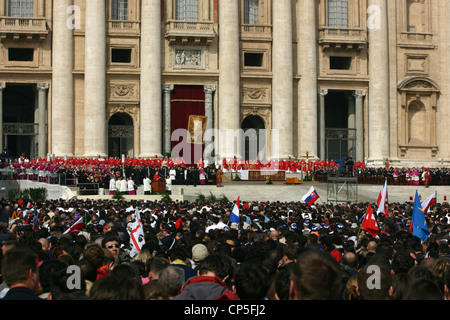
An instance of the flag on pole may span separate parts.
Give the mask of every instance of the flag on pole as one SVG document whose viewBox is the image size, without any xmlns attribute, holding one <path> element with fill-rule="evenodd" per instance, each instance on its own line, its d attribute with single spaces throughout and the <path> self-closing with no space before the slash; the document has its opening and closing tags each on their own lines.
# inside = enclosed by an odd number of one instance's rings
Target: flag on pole
<svg viewBox="0 0 450 320">
<path fill-rule="evenodd" d="M 307 194 L 305 194 L 302 198 L 302 200 L 306 203 L 311 206 L 312 205 L 319 199 L 319 195 L 318 194 L 314 188 L 315 187 L 311 187 Z"/>
<path fill-rule="evenodd" d="M 73 225 L 66 230 L 63 234 L 67 234 L 74 231 L 74 230 L 81 229 L 84 227 L 83 218 L 84 217 L 80 217 Z"/>
<path fill-rule="evenodd" d="M 128 228 L 128 232 L 130 237 L 130 257 L 132 258 L 138 253 L 141 251 L 142 247 L 145 243 L 145 236 L 139 211 L 140 210 L 136 209 L 134 222 L 132 223 L 131 228 Z"/>
<path fill-rule="evenodd" d="M 421 203 L 422 210 L 424 213 L 428 213 L 429 208 L 433 205 L 436 204 L 437 193 L 435 191 L 433 194 L 429 196 L 426 200 Z"/>
<path fill-rule="evenodd" d="M 379 232 L 379 228 L 375 218 L 375 215 L 373 213 L 372 207 L 370 204 L 361 225 L 365 231 L 366 230 L 371 236 L 375 237 L 377 236 Z"/>
<path fill-rule="evenodd" d="M 388 198 L 387 185 L 387 179 L 385 179 L 385 181 L 384 185 L 381 190 L 378 197 L 377 204 L 378 209 L 377 212 L 380 213 L 380 212 L 384 214 L 387 219 L 389 216 L 387 210 L 387 202 Z"/>
<path fill-rule="evenodd" d="M 425 242 L 428 238 L 430 233 L 427 225 L 425 217 L 420 200 L 418 194 L 416 189 L 416 192 L 414 206 L 412 215 L 412 219 L 411 224 L 412 222 L 413 235 L 419 238 L 423 241 Z"/>
<path fill-rule="evenodd" d="M 237 200 L 235 203 L 230 216 L 229 218 L 229 222 L 231 223 L 236 222 L 234 223 L 239 223 L 239 213 L 240 201 L 240 197 L 238 196 Z"/>
</svg>

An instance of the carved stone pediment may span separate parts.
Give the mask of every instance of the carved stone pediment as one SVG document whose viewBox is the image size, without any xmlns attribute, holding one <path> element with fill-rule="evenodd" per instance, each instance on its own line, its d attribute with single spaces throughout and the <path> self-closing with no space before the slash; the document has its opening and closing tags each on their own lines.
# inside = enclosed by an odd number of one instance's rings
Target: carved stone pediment
<svg viewBox="0 0 450 320">
<path fill-rule="evenodd" d="M 409 78 L 404 80 L 398 84 L 398 90 L 401 91 L 417 91 L 424 92 L 422 91 L 433 92 L 439 92 L 441 91 L 437 83 L 430 79 L 425 77 L 415 77 L 413 78 Z"/>
<path fill-rule="evenodd" d="M 125 83 L 111 82 L 109 86 L 109 100 L 112 101 L 139 101 L 139 84 L 137 83 Z"/>
<path fill-rule="evenodd" d="M 422 80 L 417 80 L 409 83 L 404 87 L 408 89 L 414 88 L 418 88 L 427 89 L 435 88 L 429 82 Z"/>
<path fill-rule="evenodd" d="M 132 96 L 135 85 L 112 85 L 111 88 L 112 93 L 115 95 L 122 97 L 130 95 Z"/>
<path fill-rule="evenodd" d="M 266 102 L 270 102 L 271 100 L 270 93 L 270 89 L 268 88 L 259 88 L 243 87 L 242 90 L 242 99 L 244 103 Z"/>
</svg>

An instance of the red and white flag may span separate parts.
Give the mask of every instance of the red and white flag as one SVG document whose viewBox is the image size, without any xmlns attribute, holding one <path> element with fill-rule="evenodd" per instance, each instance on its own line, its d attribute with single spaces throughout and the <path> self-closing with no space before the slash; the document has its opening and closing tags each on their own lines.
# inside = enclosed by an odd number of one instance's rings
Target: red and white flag
<svg viewBox="0 0 450 320">
<path fill-rule="evenodd" d="M 377 202 L 378 212 L 382 212 L 388 219 L 389 215 L 387 211 L 387 202 L 388 198 L 387 185 L 387 180 L 386 178 L 385 183 L 379 194 Z"/>
<path fill-rule="evenodd" d="M 436 204 L 437 193 L 435 191 L 433 194 L 429 196 L 426 200 L 421 203 L 422 210 L 426 215 L 428 212 L 428 211 L 432 205 Z"/>
<path fill-rule="evenodd" d="M 75 230 L 79 230 L 84 228 L 83 217 L 80 217 L 73 225 L 66 230 L 63 234 L 67 234 L 74 231 Z"/>
<path fill-rule="evenodd" d="M 145 235 L 142 223 L 138 209 L 136 209 L 135 214 L 135 219 L 133 223 L 132 224 L 131 228 L 128 228 L 128 232 L 130 236 L 130 257 L 133 258 L 137 253 L 141 251 L 142 247 L 145 243 Z"/>
<path fill-rule="evenodd" d="M 379 232 L 379 228 L 376 221 L 375 217 L 373 213 L 372 207 L 370 204 L 361 225 L 365 231 L 366 230 L 371 236 L 375 237 L 377 236 Z"/>
</svg>

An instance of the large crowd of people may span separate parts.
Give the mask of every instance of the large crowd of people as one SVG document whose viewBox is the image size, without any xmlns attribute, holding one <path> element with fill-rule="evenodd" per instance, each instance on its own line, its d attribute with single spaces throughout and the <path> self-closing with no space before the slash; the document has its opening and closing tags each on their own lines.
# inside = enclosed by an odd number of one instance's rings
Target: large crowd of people
<svg viewBox="0 0 450 320">
<path fill-rule="evenodd" d="M 450 206 L 446 201 L 434 204 L 425 215 L 430 234 L 425 242 L 412 234 L 413 202 L 387 203 L 386 214 L 376 214 L 379 233 L 372 235 L 362 225 L 363 215 L 375 204 L 366 203 L 309 205 L 303 202 L 240 202 L 239 220 L 232 219 L 235 204 L 222 201 L 187 202 L 131 200 L 63 200 L 28 201 L 13 199 L 0 201 L 0 298 L 6 300 L 298 300 L 442 300 L 450 298 Z M 14 179 L 28 179 L 51 183 L 67 184 L 71 180 L 78 184 L 98 183 L 101 188 L 110 189 L 111 180 L 132 180 L 131 185 L 145 184 L 148 177 L 164 177 L 176 184 L 215 184 L 218 172 L 245 170 L 284 170 L 288 172 L 310 172 L 318 181 L 330 173 L 356 177 L 363 183 L 379 183 L 387 179 L 394 184 L 443 184 L 448 174 L 446 169 L 413 168 L 399 169 L 387 165 L 382 168 L 367 167 L 364 163 L 354 163 L 349 159 L 337 163 L 324 161 L 243 162 L 236 159 L 208 165 L 202 162 L 190 167 L 178 159 L 76 159 L 21 159 L 2 159 L 3 173 Z M 373 267 L 380 271 L 381 286 L 374 288 L 368 285 Z M 133 238 L 137 219 L 143 232 L 139 239 Z M 79 270 L 78 281 L 68 285 L 74 279 L 69 270 Z"/>
<path fill-rule="evenodd" d="M 379 231 L 377 235 L 370 235 L 362 226 L 361 220 L 371 203 L 339 204 L 315 204 L 311 206 L 302 202 L 240 202 L 239 222 L 230 219 L 235 204 L 222 202 L 196 202 L 100 200 L 78 200 L 74 199 L 24 203 L 19 200 L 3 201 L 0 216 L 1 267 L 0 296 L 5 300 L 191 300 L 442 300 L 450 298 L 450 216 L 448 203 L 435 203 L 426 217 L 430 235 L 425 242 L 411 234 L 412 202 L 388 203 L 387 214 L 376 214 Z M 130 235 L 138 217 L 141 222 L 143 236 L 138 241 L 143 244 L 136 254 L 136 239 Z M 379 286 L 372 287 L 374 266 L 378 270 Z M 73 270 L 79 270 L 81 281 L 74 281 Z"/>
</svg>

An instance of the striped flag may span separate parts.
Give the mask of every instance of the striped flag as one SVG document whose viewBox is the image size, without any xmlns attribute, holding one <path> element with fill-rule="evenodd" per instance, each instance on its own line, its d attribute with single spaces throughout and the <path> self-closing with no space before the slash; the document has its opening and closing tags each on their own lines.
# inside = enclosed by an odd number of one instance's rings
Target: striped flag
<svg viewBox="0 0 450 320">
<path fill-rule="evenodd" d="M 68 234 L 74 231 L 75 230 L 83 229 L 84 228 L 83 217 L 80 217 L 73 225 L 66 230 L 63 234 Z"/>
<path fill-rule="evenodd" d="M 435 204 L 436 204 L 437 193 L 435 191 L 433 194 L 429 196 L 426 200 L 421 203 L 422 210 L 426 215 L 428 212 L 429 208 Z"/>
<path fill-rule="evenodd" d="M 378 210 L 378 212 L 382 212 L 388 219 L 389 215 L 387 211 L 387 203 L 388 199 L 387 184 L 387 180 L 386 178 L 385 183 L 379 194 L 377 202 Z"/>
<path fill-rule="evenodd" d="M 229 222 L 232 223 L 234 222 L 239 223 L 239 212 L 240 202 L 239 195 L 236 202 L 234 205 L 233 209 L 229 218 Z"/>
</svg>

